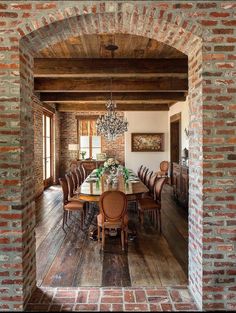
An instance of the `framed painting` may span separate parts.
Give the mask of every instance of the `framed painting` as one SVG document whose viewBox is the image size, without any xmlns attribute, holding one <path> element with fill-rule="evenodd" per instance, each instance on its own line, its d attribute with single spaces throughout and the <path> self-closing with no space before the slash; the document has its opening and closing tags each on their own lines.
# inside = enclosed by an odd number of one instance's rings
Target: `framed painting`
<svg viewBox="0 0 236 313">
<path fill-rule="evenodd" d="M 132 133 L 131 136 L 131 151 L 134 152 L 153 152 L 164 151 L 164 133 Z"/>
</svg>

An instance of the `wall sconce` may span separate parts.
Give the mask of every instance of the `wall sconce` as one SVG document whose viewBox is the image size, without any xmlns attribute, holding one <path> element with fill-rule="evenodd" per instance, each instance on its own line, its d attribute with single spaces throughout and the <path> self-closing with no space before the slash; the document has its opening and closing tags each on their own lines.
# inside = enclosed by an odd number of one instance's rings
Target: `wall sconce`
<svg viewBox="0 0 236 313">
<path fill-rule="evenodd" d="M 68 147 L 68 149 L 71 155 L 71 157 L 77 159 L 75 158 L 79 158 L 79 145 L 77 144 L 69 144 Z"/>
<path fill-rule="evenodd" d="M 189 137 L 190 133 L 188 129 L 186 127 L 184 130 L 187 137 Z"/>
</svg>

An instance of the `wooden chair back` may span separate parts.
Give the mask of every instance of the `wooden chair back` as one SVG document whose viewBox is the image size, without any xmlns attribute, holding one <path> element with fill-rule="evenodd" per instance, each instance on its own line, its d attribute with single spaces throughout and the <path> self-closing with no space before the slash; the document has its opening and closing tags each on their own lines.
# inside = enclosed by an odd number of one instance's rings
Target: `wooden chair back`
<svg viewBox="0 0 236 313">
<path fill-rule="evenodd" d="M 144 181 L 144 183 L 147 187 L 149 183 L 149 181 L 153 173 L 153 171 L 148 171 L 146 174 Z"/>
<path fill-rule="evenodd" d="M 137 174 L 140 179 L 140 175 L 142 171 L 142 168 L 145 166 L 142 165 L 138 168 L 137 173 Z"/>
<path fill-rule="evenodd" d="M 146 176 L 149 170 L 148 168 L 144 168 L 146 169 L 142 172 L 141 179 L 142 182 L 145 183 Z"/>
<path fill-rule="evenodd" d="M 115 190 L 111 191 L 107 191 L 103 193 L 100 197 L 99 203 L 100 209 L 100 213 L 102 214 L 103 218 L 103 222 L 109 222 L 113 223 L 121 221 L 122 222 L 127 212 L 127 201 L 126 196 L 123 192 Z"/>
<path fill-rule="evenodd" d="M 64 178 L 59 178 L 59 182 L 62 188 L 63 194 L 63 201 L 64 205 L 68 203 L 68 197 L 69 193 L 67 180 Z"/>
<path fill-rule="evenodd" d="M 162 177 L 158 179 L 157 180 L 155 184 L 154 191 L 154 198 L 156 202 L 160 202 L 161 204 L 161 195 L 163 187 L 166 181 L 166 178 L 164 177 Z"/>
<path fill-rule="evenodd" d="M 168 175 L 169 166 L 169 162 L 167 161 L 162 161 L 160 164 L 160 171 L 163 172 L 164 175 Z"/>
<path fill-rule="evenodd" d="M 87 176 L 86 175 L 86 171 L 83 165 L 81 163 L 80 165 L 80 170 L 82 179 L 82 183 L 86 178 Z"/>
<path fill-rule="evenodd" d="M 152 195 L 154 195 L 154 187 L 158 177 L 157 176 L 155 173 L 153 174 L 152 174 L 150 178 L 147 186 L 149 190 L 149 193 Z"/>
<path fill-rule="evenodd" d="M 82 175 L 80 171 L 80 168 L 76 168 L 75 171 L 76 177 L 77 175 L 78 186 L 80 186 L 82 181 Z"/>
<path fill-rule="evenodd" d="M 71 171 L 71 176 L 73 181 L 74 189 L 74 194 L 77 189 L 78 185 L 78 183 L 77 176 L 75 172 L 76 171 Z"/>
<path fill-rule="evenodd" d="M 68 192 L 69 198 L 72 198 L 74 195 L 74 184 L 72 178 L 73 177 L 69 174 L 67 174 L 65 175 L 68 187 Z"/>
</svg>

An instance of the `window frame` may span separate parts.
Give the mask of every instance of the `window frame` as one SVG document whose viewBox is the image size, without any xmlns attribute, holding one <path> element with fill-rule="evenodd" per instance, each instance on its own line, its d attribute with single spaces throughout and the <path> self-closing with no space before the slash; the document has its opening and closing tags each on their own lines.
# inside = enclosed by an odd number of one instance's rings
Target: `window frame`
<svg viewBox="0 0 236 313">
<path fill-rule="evenodd" d="M 96 120 L 98 117 L 98 115 L 93 115 L 91 116 L 76 116 L 77 122 L 77 141 L 79 148 L 79 150 L 81 150 L 80 137 L 81 136 L 79 132 L 80 121 L 85 120 Z M 96 136 L 94 135 L 81 135 L 84 136 L 88 136 L 89 138 L 89 147 L 87 147 L 89 150 L 89 156 L 87 158 L 92 159 L 93 159 L 92 152 L 93 148 L 92 141 L 93 136 Z M 100 149 L 101 149 L 100 153 L 102 153 L 102 136 L 100 135 L 95 135 L 98 136 L 101 138 L 101 144 Z M 86 155 L 85 158 L 86 159 Z"/>
<path fill-rule="evenodd" d="M 44 162 L 43 163 L 43 179 L 44 189 L 52 185 L 53 184 L 54 168 L 54 146 L 53 144 L 54 140 L 53 136 L 54 132 L 54 114 L 51 112 L 45 109 L 43 109 L 43 124 L 42 126 L 44 127 L 43 132 L 43 146 L 44 144 L 43 150 L 43 154 L 42 158 Z M 47 116 L 50 120 L 50 137 L 49 135 L 50 141 L 50 155 L 51 156 L 47 157 L 47 152 L 46 127 L 46 118 Z M 46 166 L 46 159 L 49 158 L 50 160 L 50 177 L 46 178 L 47 171 Z"/>
</svg>

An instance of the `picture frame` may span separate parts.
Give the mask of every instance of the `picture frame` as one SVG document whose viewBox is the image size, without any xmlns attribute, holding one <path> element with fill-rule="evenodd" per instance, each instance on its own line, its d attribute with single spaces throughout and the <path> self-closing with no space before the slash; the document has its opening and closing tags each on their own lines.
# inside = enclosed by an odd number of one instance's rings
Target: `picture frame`
<svg viewBox="0 0 236 313">
<path fill-rule="evenodd" d="M 163 152 L 164 150 L 164 133 L 132 133 L 131 136 L 131 151 L 134 152 Z"/>
<path fill-rule="evenodd" d="M 107 157 L 106 154 L 107 153 L 100 153 L 96 154 L 96 160 L 99 161 L 105 161 Z"/>
</svg>

